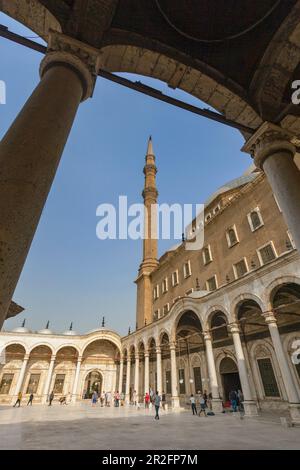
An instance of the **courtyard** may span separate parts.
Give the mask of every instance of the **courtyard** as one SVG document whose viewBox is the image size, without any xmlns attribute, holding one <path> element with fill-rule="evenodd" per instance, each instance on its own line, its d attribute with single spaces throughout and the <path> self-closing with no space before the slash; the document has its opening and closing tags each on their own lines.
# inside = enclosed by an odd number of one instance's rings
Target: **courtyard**
<svg viewBox="0 0 300 470">
<path fill-rule="evenodd" d="M 300 449 L 300 428 L 281 426 L 279 415 L 264 414 L 256 418 L 241 418 L 239 414 L 226 413 L 210 417 L 196 417 L 186 410 L 178 412 L 162 411 L 160 421 L 154 421 L 154 410 L 127 408 L 109 408 L 93 407 L 88 403 L 80 403 L 75 405 L 62 406 L 54 404 L 51 408 L 45 405 L 37 405 L 30 407 L 13 408 L 2 406 L 0 410 L 0 449 L 39 450 L 137 450 L 141 449 L 152 450 L 177 450 L 186 449 L 233 450 Z"/>
</svg>

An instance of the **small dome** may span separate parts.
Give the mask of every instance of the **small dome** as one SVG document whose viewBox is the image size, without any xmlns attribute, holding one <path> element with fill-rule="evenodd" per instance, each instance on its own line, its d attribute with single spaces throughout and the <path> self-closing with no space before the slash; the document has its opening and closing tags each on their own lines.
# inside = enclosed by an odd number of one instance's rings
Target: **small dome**
<svg viewBox="0 0 300 470">
<path fill-rule="evenodd" d="M 77 332 L 72 330 L 67 330 L 67 331 L 63 333 L 63 335 L 72 336 L 76 336 L 77 334 Z"/>
<path fill-rule="evenodd" d="M 53 333 L 50 329 L 46 328 L 41 330 L 40 331 L 39 329 L 38 334 L 48 335 L 52 335 Z"/>
<path fill-rule="evenodd" d="M 31 333 L 31 332 L 28 328 L 24 327 L 20 326 L 22 327 L 18 327 L 12 330 L 12 332 L 17 333 L 23 333 L 23 334 L 27 333 Z"/>
<path fill-rule="evenodd" d="M 101 327 L 100 328 L 96 328 L 88 332 L 88 334 L 96 333 L 97 332 L 101 332 L 105 330 L 107 328 Z"/>
</svg>

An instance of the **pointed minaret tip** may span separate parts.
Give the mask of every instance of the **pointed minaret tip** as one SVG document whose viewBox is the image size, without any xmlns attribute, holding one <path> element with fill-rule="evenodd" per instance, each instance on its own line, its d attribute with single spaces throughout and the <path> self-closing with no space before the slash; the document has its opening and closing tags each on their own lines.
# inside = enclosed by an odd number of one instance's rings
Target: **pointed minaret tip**
<svg viewBox="0 0 300 470">
<path fill-rule="evenodd" d="M 152 138 L 151 134 L 148 141 L 147 156 L 150 155 L 154 156 L 153 145 Z"/>
</svg>

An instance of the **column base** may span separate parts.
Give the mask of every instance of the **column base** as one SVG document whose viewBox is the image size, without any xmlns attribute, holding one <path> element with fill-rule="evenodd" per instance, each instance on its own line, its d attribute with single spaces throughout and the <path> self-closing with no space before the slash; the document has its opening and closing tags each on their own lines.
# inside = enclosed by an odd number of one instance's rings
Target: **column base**
<svg viewBox="0 0 300 470">
<path fill-rule="evenodd" d="M 243 404 L 246 418 L 247 417 L 258 416 L 258 412 L 257 405 L 255 401 L 244 401 Z"/>
<path fill-rule="evenodd" d="M 171 397 L 171 403 L 172 409 L 180 409 L 180 402 L 179 397 Z"/>
<path fill-rule="evenodd" d="M 212 399 L 212 411 L 215 413 L 221 413 L 223 412 L 223 408 L 222 401 L 219 399 Z"/>
<path fill-rule="evenodd" d="M 42 397 L 41 404 L 46 404 L 47 403 L 48 395 L 46 395 Z"/>
<path fill-rule="evenodd" d="M 300 427 L 300 403 L 297 403 L 293 404 L 289 404 L 289 410 L 291 418 L 292 424 L 294 426 Z"/>
</svg>

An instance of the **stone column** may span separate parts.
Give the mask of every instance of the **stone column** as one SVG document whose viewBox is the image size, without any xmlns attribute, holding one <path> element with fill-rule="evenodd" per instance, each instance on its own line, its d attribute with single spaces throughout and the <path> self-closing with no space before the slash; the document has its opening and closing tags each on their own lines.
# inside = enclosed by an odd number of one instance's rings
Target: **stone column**
<svg viewBox="0 0 300 470">
<path fill-rule="evenodd" d="M 161 354 L 161 350 L 159 347 L 156 349 L 156 353 L 157 371 L 157 390 L 160 395 L 162 394 L 162 365 Z"/>
<path fill-rule="evenodd" d="M 134 385 L 134 389 L 136 392 L 137 398 L 137 402 L 139 402 L 139 365 L 140 361 L 139 358 L 139 354 L 136 354 L 135 357 L 135 370 Z"/>
<path fill-rule="evenodd" d="M 79 356 L 77 362 L 76 368 L 75 375 L 72 392 L 72 396 L 71 400 L 73 404 L 76 403 L 77 397 L 78 384 L 79 382 L 80 373 L 82 358 L 83 357 Z"/>
<path fill-rule="evenodd" d="M 256 402 L 253 399 L 248 376 L 247 368 L 241 341 L 240 336 L 240 332 L 238 323 L 233 323 L 229 325 L 229 329 L 232 335 L 238 366 L 239 375 L 244 399 L 243 403 L 246 416 L 255 416 L 258 414 Z"/>
<path fill-rule="evenodd" d="M 255 164 L 265 172 L 273 192 L 283 213 L 283 215 L 289 228 L 298 251 L 300 250 L 300 226 L 299 222 L 300 210 L 300 172 L 294 161 L 296 150 L 294 143 L 294 136 L 288 131 L 276 125 L 265 122 L 243 147 L 244 152 L 251 153 L 254 158 Z"/>
<path fill-rule="evenodd" d="M 150 389 L 149 382 L 149 352 L 147 351 L 146 350 L 144 355 L 145 361 L 145 366 L 144 375 L 145 373 L 144 380 L 144 394 L 149 393 L 149 387 Z"/>
<path fill-rule="evenodd" d="M 204 331 L 204 338 L 206 350 L 206 355 L 207 359 L 208 369 L 210 385 L 210 390 L 212 394 L 212 408 L 214 412 L 222 412 L 223 408 L 222 407 L 222 403 L 220 399 L 219 389 L 217 379 L 213 350 L 212 343 L 211 333 L 208 331 Z"/>
<path fill-rule="evenodd" d="M 126 378 L 126 385 L 125 396 L 125 400 L 127 404 L 130 404 L 130 384 L 131 366 L 131 357 L 128 353 L 127 359 L 127 363 Z"/>
<path fill-rule="evenodd" d="M 50 388 L 53 372 L 56 356 L 57 355 L 53 354 L 50 361 L 48 372 L 45 383 L 43 392 L 42 401 L 44 404 L 47 402 L 48 396 L 50 392 Z"/>
<path fill-rule="evenodd" d="M 179 408 L 180 404 L 178 390 L 177 368 L 176 355 L 176 347 L 175 343 L 171 343 L 170 346 L 171 366 L 171 383 L 172 399 L 171 397 L 172 403 L 172 408 Z"/>
<path fill-rule="evenodd" d="M 29 358 L 29 354 L 25 354 L 17 382 L 12 400 L 12 404 L 14 404 L 20 391 L 22 391 L 22 386 L 23 384 Z"/>
<path fill-rule="evenodd" d="M 297 388 L 294 382 L 290 368 L 287 359 L 285 355 L 280 336 L 277 325 L 277 321 L 273 312 L 268 312 L 263 314 L 264 317 L 269 329 L 273 345 L 283 381 L 285 386 L 286 392 L 288 397 L 290 414 L 294 424 L 300 425 L 300 402 L 298 393 Z"/>
<path fill-rule="evenodd" d="M 92 95 L 99 52 L 85 46 L 79 42 L 54 32 L 50 39 L 48 52 L 42 62 L 40 70 L 41 81 L 3 138 L 0 144 L 0 218 L 1 222 L 0 241 L 0 329 L 3 324 L 16 286 L 24 264 L 48 195 L 80 102 Z"/>
<path fill-rule="evenodd" d="M 120 394 L 122 393 L 123 385 L 123 375 L 124 365 L 124 361 L 123 356 L 120 357 L 120 361 L 119 378 L 119 383 L 118 390 Z"/>
</svg>

